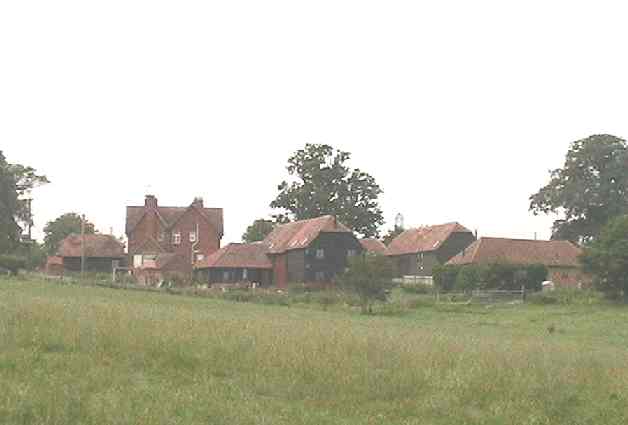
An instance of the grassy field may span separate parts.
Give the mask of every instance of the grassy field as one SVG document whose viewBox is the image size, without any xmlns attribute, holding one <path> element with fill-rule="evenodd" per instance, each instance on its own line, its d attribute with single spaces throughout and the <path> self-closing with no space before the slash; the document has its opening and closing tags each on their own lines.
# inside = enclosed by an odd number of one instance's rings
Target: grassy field
<svg viewBox="0 0 628 425">
<path fill-rule="evenodd" d="M 609 305 L 476 307 L 462 306 L 423 307 L 393 317 L 362 316 L 351 310 L 326 312 L 306 308 L 258 305 L 112 289 L 57 285 L 41 282 L 0 280 L 0 424 L 496 424 L 627 424 L 628 418 L 628 309 Z"/>
</svg>

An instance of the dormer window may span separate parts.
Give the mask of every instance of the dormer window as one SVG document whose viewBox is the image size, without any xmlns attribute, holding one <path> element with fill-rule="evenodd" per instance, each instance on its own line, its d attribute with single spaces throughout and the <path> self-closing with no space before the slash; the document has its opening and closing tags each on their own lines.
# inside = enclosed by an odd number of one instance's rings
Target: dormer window
<svg viewBox="0 0 628 425">
<path fill-rule="evenodd" d="M 172 237 L 172 241 L 173 245 L 180 245 L 181 243 L 181 236 L 180 232 L 175 232 L 177 233 L 173 233 Z"/>
<path fill-rule="evenodd" d="M 192 242 L 196 242 L 197 238 L 196 233 L 194 232 L 189 232 L 189 241 Z"/>
</svg>

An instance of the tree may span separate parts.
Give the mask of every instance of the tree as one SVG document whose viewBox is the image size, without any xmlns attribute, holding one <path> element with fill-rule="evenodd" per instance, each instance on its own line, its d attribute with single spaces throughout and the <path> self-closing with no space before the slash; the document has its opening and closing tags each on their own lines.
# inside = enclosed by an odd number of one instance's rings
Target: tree
<svg viewBox="0 0 628 425">
<path fill-rule="evenodd" d="M 595 284 L 601 291 L 615 295 L 623 294 L 624 300 L 628 303 L 628 214 L 613 219 L 603 228 L 599 237 L 586 247 L 581 259 L 585 271 L 593 275 Z"/>
<path fill-rule="evenodd" d="M 350 157 L 350 153 L 337 150 L 328 145 L 306 144 L 305 148 L 297 151 L 288 161 L 287 170 L 293 181 L 284 181 L 278 186 L 279 194 L 271 204 L 272 208 L 287 210 L 290 219 L 300 220 L 313 218 L 323 215 L 335 215 L 340 221 L 365 237 L 376 237 L 384 219 L 378 203 L 378 197 L 383 192 L 372 176 L 358 169 L 351 169 L 346 164 Z"/>
<path fill-rule="evenodd" d="M 274 229 L 275 225 L 274 221 L 263 219 L 258 219 L 253 222 L 253 224 L 247 227 L 246 232 L 242 236 L 242 240 L 247 243 L 257 242 L 262 240 Z"/>
<path fill-rule="evenodd" d="M 360 299 L 361 311 L 363 314 L 372 313 L 372 304 L 376 301 L 386 301 L 387 297 L 388 291 L 392 286 L 393 271 L 391 262 L 389 258 L 384 256 L 375 256 L 361 255 L 350 258 L 348 270 L 340 277 L 339 281 L 340 285 L 348 290 L 356 293 Z"/>
<path fill-rule="evenodd" d="M 566 239 L 576 242 L 585 242 L 598 236 L 603 226 L 611 218 L 628 213 L 628 149 L 625 140 L 611 135 L 595 135 L 572 143 L 569 150 L 563 167 L 550 172 L 550 182 L 530 197 L 530 210 L 536 214 L 561 213 L 565 217 L 554 222 L 552 239 Z"/>
<path fill-rule="evenodd" d="M 383 243 L 387 246 L 398 236 L 402 233 L 403 233 L 405 229 L 403 227 L 395 225 L 395 227 L 394 228 L 389 230 L 387 234 L 382 238 Z"/>
<path fill-rule="evenodd" d="M 8 163 L 1 150 L 0 152 L 0 253 L 9 253 L 16 249 L 20 243 L 20 236 L 22 229 L 21 225 L 27 225 L 32 224 L 32 216 L 27 200 L 23 197 L 34 188 L 48 182 L 47 177 L 37 174 L 34 168 L 18 164 L 14 164 Z"/>
<path fill-rule="evenodd" d="M 55 255 L 59 246 L 59 243 L 68 236 L 73 233 L 79 234 L 81 231 L 81 216 L 74 212 L 63 214 L 53 221 L 48 222 L 44 228 L 45 237 L 44 238 L 44 249 L 48 255 Z M 95 226 L 87 220 L 85 222 L 85 234 L 95 234 Z"/>
</svg>

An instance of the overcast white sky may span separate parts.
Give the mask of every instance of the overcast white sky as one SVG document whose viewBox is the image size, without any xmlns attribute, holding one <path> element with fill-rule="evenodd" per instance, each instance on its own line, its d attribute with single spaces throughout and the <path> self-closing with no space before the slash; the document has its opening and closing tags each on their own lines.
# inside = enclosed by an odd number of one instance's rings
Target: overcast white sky
<svg viewBox="0 0 628 425">
<path fill-rule="evenodd" d="M 101 231 L 124 232 L 125 205 L 140 204 L 149 185 L 162 205 L 188 205 L 196 195 L 204 196 L 206 205 L 225 208 L 225 242 L 236 241 L 254 218 L 267 216 L 290 154 L 308 142 L 329 144 L 352 153 L 352 165 L 373 174 L 385 191 L 381 201 L 389 227 L 398 211 L 404 214 L 407 226 L 457 221 L 485 236 L 548 237 L 552 218 L 532 216 L 528 211 L 528 197 L 548 181 L 548 169 L 561 167 L 570 142 L 599 132 L 628 137 L 628 55 L 628 6 L 622 1 L 373 1 L 105 1 L 1 1 L 0 5 L 0 146 L 9 160 L 35 166 L 53 182 L 37 191 L 34 206 L 39 237 L 44 223 L 67 211 L 85 212 Z"/>
</svg>

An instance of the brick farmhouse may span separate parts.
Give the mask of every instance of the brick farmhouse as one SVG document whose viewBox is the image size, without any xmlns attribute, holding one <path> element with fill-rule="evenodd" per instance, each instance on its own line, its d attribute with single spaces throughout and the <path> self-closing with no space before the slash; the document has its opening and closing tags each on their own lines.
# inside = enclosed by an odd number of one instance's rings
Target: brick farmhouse
<svg viewBox="0 0 628 425">
<path fill-rule="evenodd" d="M 126 211 L 126 233 L 128 240 L 128 248 L 129 262 L 134 274 L 142 281 L 165 278 L 168 274 L 187 278 L 191 277 L 194 264 L 203 260 L 218 250 L 223 236 L 223 210 L 219 208 L 205 208 L 201 198 L 196 198 L 188 207 L 177 207 L 159 206 L 157 198 L 153 195 L 146 195 L 144 206 L 127 206 Z"/>
</svg>

